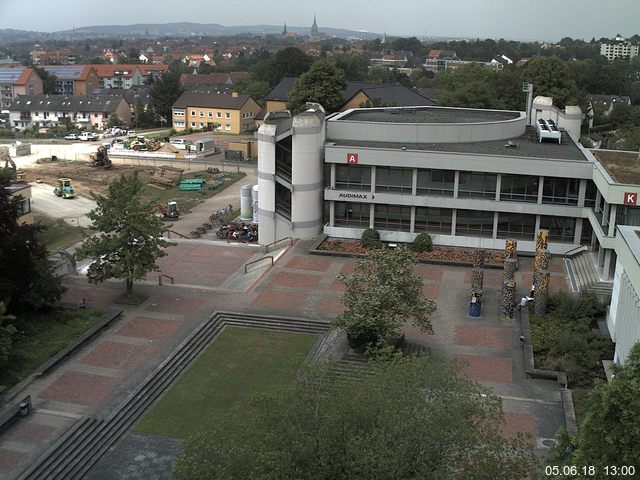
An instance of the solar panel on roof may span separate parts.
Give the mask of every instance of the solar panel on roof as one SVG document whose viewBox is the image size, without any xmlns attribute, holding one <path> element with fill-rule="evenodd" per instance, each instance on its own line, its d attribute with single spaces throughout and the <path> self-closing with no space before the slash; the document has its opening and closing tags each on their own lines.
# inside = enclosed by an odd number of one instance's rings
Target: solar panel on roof
<svg viewBox="0 0 640 480">
<path fill-rule="evenodd" d="M 17 67 L 15 68 L 0 68 L 0 83 L 13 83 L 17 81 L 25 70 L 25 67 Z"/>
<path fill-rule="evenodd" d="M 47 72 L 52 74 L 59 78 L 63 78 L 67 79 L 72 78 L 77 78 L 81 77 L 85 67 L 80 66 L 68 65 L 53 65 L 51 66 L 45 66 L 43 67 Z"/>
</svg>

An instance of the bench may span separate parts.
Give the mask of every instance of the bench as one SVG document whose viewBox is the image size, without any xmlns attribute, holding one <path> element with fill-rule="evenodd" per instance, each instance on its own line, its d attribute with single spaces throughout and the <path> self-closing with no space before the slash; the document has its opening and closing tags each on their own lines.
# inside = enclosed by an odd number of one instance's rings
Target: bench
<svg viewBox="0 0 640 480">
<path fill-rule="evenodd" d="M 157 175 L 153 175 L 152 180 L 153 182 L 163 184 L 168 186 L 171 187 L 176 183 L 175 180 Z"/>
</svg>

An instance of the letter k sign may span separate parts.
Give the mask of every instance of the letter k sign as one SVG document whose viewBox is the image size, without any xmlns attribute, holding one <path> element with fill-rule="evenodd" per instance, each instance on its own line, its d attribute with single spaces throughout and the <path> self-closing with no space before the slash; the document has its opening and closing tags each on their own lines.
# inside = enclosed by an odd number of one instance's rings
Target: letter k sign
<svg viewBox="0 0 640 480">
<path fill-rule="evenodd" d="M 637 198 L 638 194 L 635 192 L 625 192 L 624 197 L 624 204 L 627 205 L 636 205 L 637 203 Z"/>
</svg>

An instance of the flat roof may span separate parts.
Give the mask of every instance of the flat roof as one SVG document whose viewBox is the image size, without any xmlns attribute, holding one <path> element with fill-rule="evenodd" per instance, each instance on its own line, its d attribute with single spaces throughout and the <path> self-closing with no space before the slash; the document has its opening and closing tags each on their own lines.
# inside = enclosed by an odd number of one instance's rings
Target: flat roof
<svg viewBox="0 0 640 480">
<path fill-rule="evenodd" d="M 421 123 L 425 124 L 434 123 L 450 123 L 465 124 L 495 122 L 506 121 L 520 118 L 521 113 L 516 111 L 490 110 L 425 106 L 427 107 L 417 107 L 357 109 L 335 118 L 336 121 L 354 121 L 388 123 Z"/>
<path fill-rule="evenodd" d="M 327 140 L 328 142 L 338 146 L 344 146 L 367 147 L 397 150 L 405 146 L 407 150 L 417 150 L 492 155 L 505 155 L 515 157 L 529 157 L 583 161 L 588 161 L 580 149 L 563 130 L 562 135 L 562 143 L 559 144 L 555 141 L 546 140 L 541 143 L 537 140 L 535 128 L 527 126 L 525 134 L 507 141 L 503 140 L 496 140 L 481 142 L 457 143 L 403 143 L 339 140 L 335 141 Z"/>
<path fill-rule="evenodd" d="M 640 184 L 640 160 L 638 152 L 630 152 L 606 150 L 591 150 L 592 153 L 615 182 L 626 184 Z"/>
<path fill-rule="evenodd" d="M 640 265 L 640 227 L 634 226 L 620 225 L 617 227 L 620 233 L 639 265 Z"/>
</svg>

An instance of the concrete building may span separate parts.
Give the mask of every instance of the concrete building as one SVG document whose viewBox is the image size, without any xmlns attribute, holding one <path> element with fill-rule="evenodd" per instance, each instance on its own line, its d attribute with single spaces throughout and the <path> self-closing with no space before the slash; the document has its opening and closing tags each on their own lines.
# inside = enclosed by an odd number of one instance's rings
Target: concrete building
<svg viewBox="0 0 640 480">
<path fill-rule="evenodd" d="M 24 183 L 14 183 L 7 186 L 1 187 L 8 191 L 12 197 L 20 197 L 20 208 L 19 208 L 17 221 L 21 224 L 33 224 L 34 220 L 33 213 L 31 209 L 31 197 L 32 199 L 31 185 L 23 182 Z"/>
<path fill-rule="evenodd" d="M 8 109 L 15 98 L 20 95 L 38 95 L 43 93 L 43 84 L 42 80 L 33 69 L 22 66 L 18 66 L 8 67 L 0 66 L 0 111 Z"/>
<path fill-rule="evenodd" d="M 610 63 L 616 58 L 623 58 L 630 59 L 639 55 L 639 46 L 633 44 L 629 41 L 619 35 L 618 35 L 613 39 L 609 40 L 600 44 L 600 54 L 607 57 Z"/>
<path fill-rule="evenodd" d="M 366 228 L 376 228 L 385 242 L 411 242 L 420 232 L 430 232 L 435 244 L 503 250 L 506 238 L 517 238 L 519 251 L 535 252 L 535 234 L 540 227 L 550 230 L 550 252 L 558 255 L 581 245 L 589 247 L 602 280 L 611 280 L 616 263 L 616 225 L 640 225 L 640 211 L 637 200 L 640 190 L 640 179 L 632 162 L 620 157 L 619 152 L 589 151 L 578 143 L 582 115 L 578 107 L 554 108 L 549 98 L 537 97 L 533 103 L 531 125 L 524 112 L 431 107 L 353 109 L 327 117 L 324 129 L 314 123 L 325 115 L 317 109 L 292 118 L 285 113 L 270 114 L 258 131 L 259 151 L 260 241 L 266 243 L 288 236 L 307 238 L 323 232 L 332 237 L 358 239 Z M 541 121 L 559 127 L 555 141 L 548 141 L 537 126 Z M 322 145 L 321 152 L 301 145 Z M 322 226 L 318 216 L 318 202 L 322 204 Z"/>
<path fill-rule="evenodd" d="M 612 338 L 616 345 L 615 350 L 614 362 L 619 364 L 624 363 L 632 346 L 640 340 L 640 228 L 632 226 L 619 226 L 615 242 L 615 250 L 617 257 L 611 302 L 607 319 L 607 326 Z"/>
</svg>

